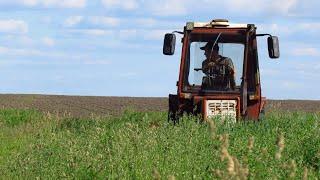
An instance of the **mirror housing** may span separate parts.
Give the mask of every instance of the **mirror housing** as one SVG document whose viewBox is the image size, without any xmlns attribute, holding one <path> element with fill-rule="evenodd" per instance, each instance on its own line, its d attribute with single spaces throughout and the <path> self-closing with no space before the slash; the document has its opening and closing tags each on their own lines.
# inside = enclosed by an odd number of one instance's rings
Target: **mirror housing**
<svg viewBox="0 0 320 180">
<path fill-rule="evenodd" d="M 281 57 L 280 56 L 279 44 L 278 37 L 276 36 L 269 36 L 267 40 L 268 46 L 269 57 L 273 59 Z"/>
<path fill-rule="evenodd" d="M 165 34 L 163 46 L 163 54 L 166 55 L 173 55 L 175 50 L 176 38 L 175 34 L 171 33 L 166 33 L 168 34 Z"/>
</svg>

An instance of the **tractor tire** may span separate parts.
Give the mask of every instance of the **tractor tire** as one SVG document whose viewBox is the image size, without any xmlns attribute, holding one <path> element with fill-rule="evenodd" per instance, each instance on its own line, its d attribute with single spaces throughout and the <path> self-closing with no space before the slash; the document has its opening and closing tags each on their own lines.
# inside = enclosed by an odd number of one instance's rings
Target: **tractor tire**
<svg viewBox="0 0 320 180">
<path fill-rule="evenodd" d="M 177 113 L 173 112 L 170 112 L 169 110 L 168 115 L 168 121 L 169 123 L 172 122 L 174 123 L 175 126 L 179 121 L 179 117 Z"/>
<path fill-rule="evenodd" d="M 180 117 L 179 116 L 179 110 L 178 105 L 179 107 L 178 99 L 177 95 L 174 95 L 170 94 L 169 97 L 169 103 L 168 118 L 168 122 L 173 122 L 174 124 L 178 123 Z"/>
</svg>

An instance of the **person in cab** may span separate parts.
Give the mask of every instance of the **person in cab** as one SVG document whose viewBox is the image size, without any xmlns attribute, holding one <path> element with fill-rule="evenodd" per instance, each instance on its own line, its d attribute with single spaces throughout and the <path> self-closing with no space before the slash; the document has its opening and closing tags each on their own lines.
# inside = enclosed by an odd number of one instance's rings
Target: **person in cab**
<svg viewBox="0 0 320 180">
<path fill-rule="evenodd" d="M 203 79 L 202 83 L 202 87 L 207 89 L 222 90 L 234 90 L 235 86 L 235 69 L 232 61 L 231 58 L 219 55 L 219 47 L 217 43 L 215 45 L 213 42 L 209 42 L 205 45 L 199 49 L 204 50 L 204 54 L 206 58 L 202 63 L 202 70 L 205 75 L 206 75 Z"/>
</svg>

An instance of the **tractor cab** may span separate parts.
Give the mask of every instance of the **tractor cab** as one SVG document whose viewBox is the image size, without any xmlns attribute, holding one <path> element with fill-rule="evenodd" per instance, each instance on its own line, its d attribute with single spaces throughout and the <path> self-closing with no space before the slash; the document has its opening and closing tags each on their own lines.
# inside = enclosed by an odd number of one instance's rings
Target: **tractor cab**
<svg viewBox="0 0 320 180">
<path fill-rule="evenodd" d="M 166 34 L 164 40 L 163 53 L 166 55 L 173 55 L 175 49 L 176 37 L 175 33 L 182 34 L 182 49 L 179 78 L 177 85 L 177 95 L 169 95 L 169 118 L 175 121 L 184 113 L 197 115 L 199 114 L 205 119 L 217 116 L 225 117 L 228 116 L 231 121 L 236 121 L 241 118 L 252 119 L 258 119 L 260 114 L 264 110 L 265 98 L 261 97 L 261 88 L 258 57 L 257 36 L 267 36 L 268 49 L 270 58 L 277 58 L 280 56 L 278 38 L 269 34 L 256 34 L 256 27 L 252 24 L 231 24 L 227 20 L 219 19 L 207 23 L 195 22 L 188 22 L 184 28 L 183 32 L 174 31 L 176 32 Z"/>
</svg>

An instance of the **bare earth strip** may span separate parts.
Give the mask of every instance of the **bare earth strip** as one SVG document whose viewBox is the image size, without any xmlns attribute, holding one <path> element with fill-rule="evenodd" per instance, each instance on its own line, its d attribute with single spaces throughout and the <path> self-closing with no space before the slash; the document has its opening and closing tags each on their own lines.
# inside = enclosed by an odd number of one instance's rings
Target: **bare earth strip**
<svg viewBox="0 0 320 180">
<path fill-rule="evenodd" d="M 34 109 L 39 110 L 43 112 L 49 112 L 54 114 L 65 115 L 69 114 L 75 117 L 88 117 L 94 115 L 102 116 L 115 115 L 119 115 L 126 110 L 149 111 L 166 111 L 167 107 L 167 98 L 146 98 L 142 97 L 137 98 L 129 97 L 109 97 L 87 96 L 71 96 L 49 95 L 4 95 L 0 95 L 0 108 L 30 109 Z"/>
<path fill-rule="evenodd" d="M 20 95 L 2 94 L 0 97 L 0 108 L 31 109 L 35 109 L 44 112 L 49 112 L 53 114 L 64 115 L 70 115 L 74 117 L 84 117 L 97 116 L 119 115 L 126 110 L 149 111 L 167 111 L 168 103 L 168 98 L 132 97 L 109 97 L 87 96 L 71 96 L 49 95 Z M 276 110 L 285 111 L 297 111 L 320 112 L 320 101 L 294 100 L 268 100 L 266 111 Z"/>
</svg>

